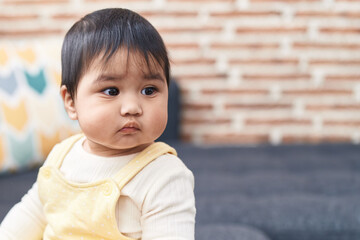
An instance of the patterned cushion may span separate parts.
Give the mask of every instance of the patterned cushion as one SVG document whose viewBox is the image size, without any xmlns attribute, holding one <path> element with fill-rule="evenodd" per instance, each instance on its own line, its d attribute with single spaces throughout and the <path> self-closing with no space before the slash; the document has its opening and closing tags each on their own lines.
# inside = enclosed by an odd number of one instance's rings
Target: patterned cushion
<svg viewBox="0 0 360 240">
<path fill-rule="evenodd" d="M 60 72 L 60 58 L 61 40 L 48 40 L 34 41 L 0 41 L 0 173 L 21 169 L 40 164 L 44 160 L 54 144 L 74 133 L 79 131 L 77 123 L 69 119 L 64 109 L 62 101 L 59 94 Z"/>
</svg>

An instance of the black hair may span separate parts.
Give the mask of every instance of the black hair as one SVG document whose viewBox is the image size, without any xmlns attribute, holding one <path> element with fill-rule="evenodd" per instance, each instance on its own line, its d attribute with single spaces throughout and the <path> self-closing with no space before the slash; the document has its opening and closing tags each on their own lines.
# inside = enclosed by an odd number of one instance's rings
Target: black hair
<svg viewBox="0 0 360 240">
<path fill-rule="evenodd" d="M 61 56 L 62 68 L 62 80 L 61 85 L 65 85 L 72 98 L 76 95 L 76 90 L 80 79 L 93 61 L 99 54 L 103 54 L 103 58 L 107 61 L 121 48 L 126 48 L 130 51 L 136 51 L 143 55 L 150 70 L 150 61 L 156 61 L 163 69 L 167 84 L 169 87 L 170 73 L 170 65 L 166 48 L 164 43 L 160 35 L 154 27 L 144 18 L 131 10 L 119 8 L 109 8 L 93 12 L 85 16 L 74 24 L 70 29 L 65 36 L 62 48 Z"/>
</svg>

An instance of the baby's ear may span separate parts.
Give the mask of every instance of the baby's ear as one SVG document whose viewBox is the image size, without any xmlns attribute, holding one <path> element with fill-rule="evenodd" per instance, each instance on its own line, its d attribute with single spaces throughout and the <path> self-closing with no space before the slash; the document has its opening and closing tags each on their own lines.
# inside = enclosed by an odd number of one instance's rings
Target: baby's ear
<svg viewBox="0 0 360 240">
<path fill-rule="evenodd" d="M 68 91 L 66 86 L 64 85 L 62 85 L 60 89 L 60 93 L 63 100 L 65 109 L 68 114 L 69 118 L 73 120 L 77 120 L 77 114 L 75 106 L 75 103 L 72 97 Z"/>
</svg>

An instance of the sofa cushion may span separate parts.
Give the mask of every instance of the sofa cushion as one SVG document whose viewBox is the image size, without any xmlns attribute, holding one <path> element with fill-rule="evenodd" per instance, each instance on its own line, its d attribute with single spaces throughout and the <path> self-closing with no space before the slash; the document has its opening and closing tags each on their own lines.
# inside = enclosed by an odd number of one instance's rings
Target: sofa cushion
<svg viewBox="0 0 360 240">
<path fill-rule="evenodd" d="M 253 227 L 234 224 L 210 224 L 208 225 L 201 225 L 197 226 L 195 232 L 195 240 L 206 240 L 210 239 L 219 240 L 227 239 L 232 240 L 270 240 L 266 235 L 259 230 Z"/>
<path fill-rule="evenodd" d="M 29 167 L 40 163 L 44 160 L 54 144 L 74 133 L 79 131 L 77 124 L 68 118 L 64 109 L 59 92 L 60 74 L 60 54 L 61 42 L 56 40 L 34 41 L 0 41 L 0 130 L 0 173 L 17 170 Z"/>
</svg>

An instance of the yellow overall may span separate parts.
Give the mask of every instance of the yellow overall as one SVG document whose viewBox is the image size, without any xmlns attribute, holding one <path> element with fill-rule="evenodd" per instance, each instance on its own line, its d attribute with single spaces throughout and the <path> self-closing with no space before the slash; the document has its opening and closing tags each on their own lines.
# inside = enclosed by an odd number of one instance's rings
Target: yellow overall
<svg viewBox="0 0 360 240">
<path fill-rule="evenodd" d="M 60 167 L 64 158 L 75 142 L 79 140 L 83 135 L 76 135 L 65 140 L 56 146 L 48 158 L 47 164 L 40 168 L 39 174 L 37 179 L 40 199 L 43 204 L 46 218 L 48 223 L 44 231 L 43 240 L 58 240 L 62 239 L 71 240 L 131 240 L 131 238 L 125 236 L 119 232 L 115 215 L 115 210 L 120 194 L 121 189 L 138 173 L 148 164 L 161 155 L 169 153 L 176 155 L 176 151 L 165 143 L 158 142 L 151 145 L 140 153 L 126 165 L 113 177 L 99 181 L 88 183 L 77 183 L 66 180 L 60 172 Z"/>
</svg>

